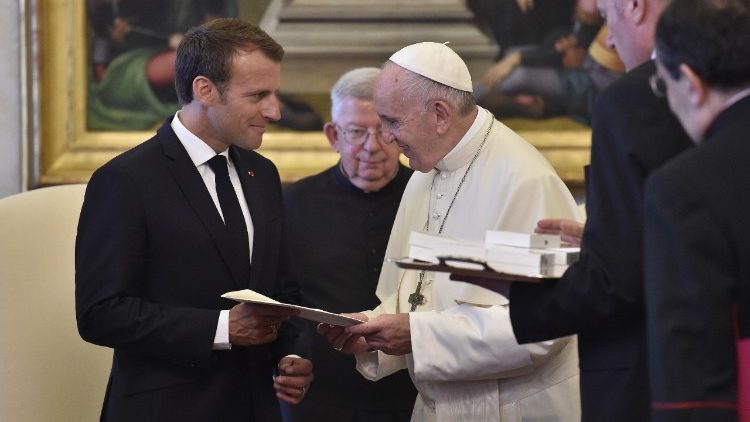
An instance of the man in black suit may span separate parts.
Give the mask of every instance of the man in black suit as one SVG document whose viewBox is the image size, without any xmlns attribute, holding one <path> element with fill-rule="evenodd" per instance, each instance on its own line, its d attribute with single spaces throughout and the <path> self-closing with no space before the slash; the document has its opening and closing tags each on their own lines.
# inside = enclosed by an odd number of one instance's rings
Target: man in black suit
<svg viewBox="0 0 750 422">
<path fill-rule="evenodd" d="M 586 171 L 586 199 L 587 219 L 583 233 L 580 261 L 569 268 L 560 280 L 536 285 L 518 283 L 512 284 L 510 296 L 510 314 L 515 335 L 520 342 L 535 342 L 578 333 L 580 355 L 582 416 L 584 421 L 648 421 L 649 408 L 644 315 L 642 255 L 642 189 L 649 173 L 688 147 L 691 143 L 669 109 L 665 100 L 654 96 L 649 87 L 649 79 L 656 69 L 651 59 L 655 24 L 669 0 L 599 0 L 598 7 L 609 25 L 610 39 L 629 72 L 602 93 L 597 102 L 593 118 L 591 162 Z M 550 231 L 559 230 L 566 221 L 541 221 L 539 225 Z"/>
<path fill-rule="evenodd" d="M 166 122 L 153 138 L 114 159 L 96 171 L 89 182 L 79 222 L 76 246 L 76 308 L 79 333 L 88 342 L 114 348 L 114 358 L 102 412 L 102 421 L 194 420 L 267 421 L 279 420 L 279 400 L 298 404 L 312 381 L 312 363 L 294 354 L 299 330 L 286 321 L 291 314 L 266 307 L 230 303 L 219 296 L 227 291 L 248 288 L 285 302 L 300 302 L 298 286 L 286 273 L 286 249 L 279 177 L 274 164 L 251 150 L 259 147 L 267 123 L 279 119 L 277 95 L 283 49 L 261 29 L 234 19 L 218 19 L 188 32 L 176 52 L 176 86 L 182 109 Z"/>
<path fill-rule="evenodd" d="M 750 153 L 750 3 L 746 0 L 674 0 L 664 13 L 656 31 L 658 86 L 665 89 L 670 106 L 690 136 L 698 145 L 652 174 L 645 188 L 645 265 L 649 366 L 652 395 L 652 418 L 656 421 L 750 421 L 750 229 L 746 220 L 750 209 L 750 168 L 746 161 Z"/>
</svg>

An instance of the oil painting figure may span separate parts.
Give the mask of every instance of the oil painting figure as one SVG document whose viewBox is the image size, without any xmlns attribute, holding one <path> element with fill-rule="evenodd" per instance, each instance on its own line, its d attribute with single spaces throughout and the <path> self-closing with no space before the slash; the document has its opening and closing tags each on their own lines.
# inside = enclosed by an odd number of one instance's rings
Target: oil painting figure
<svg viewBox="0 0 750 422">
<path fill-rule="evenodd" d="M 87 0 L 87 12 L 91 34 L 90 65 L 88 72 L 87 126 L 88 130 L 148 130 L 159 124 L 179 108 L 173 84 L 175 50 L 185 31 L 192 27 L 219 17 L 238 17 L 239 10 L 237 0 Z"/>
</svg>

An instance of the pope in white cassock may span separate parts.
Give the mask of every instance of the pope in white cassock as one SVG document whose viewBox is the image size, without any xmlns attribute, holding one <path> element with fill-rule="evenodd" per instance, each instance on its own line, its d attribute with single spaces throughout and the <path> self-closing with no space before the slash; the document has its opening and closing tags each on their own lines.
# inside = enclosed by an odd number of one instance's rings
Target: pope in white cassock
<svg viewBox="0 0 750 422">
<path fill-rule="evenodd" d="M 385 262 L 376 292 L 382 304 L 373 310 L 351 315 L 369 321 L 349 328 L 322 326 L 318 328 L 339 351 L 356 354 L 358 370 L 367 378 L 375 381 L 407 366 L 419 392 L 412 416 L 412 421 L 463 421 L 580 420 L 577 349 L 575 337 L 519 346 L 512 331 L 506 297 L 475 285 L 449 280 L 447 274 L 404 270 Z M 484 109 L 475 105 L 470 75 L 464 61 L 450 48 L 440 43 L 418 43 L 396 52 L 386 63 L 376 85 L 374 98 L 383 124 L 385 142 L 397 142 L 415 170 L 405 190 L 390 237 L 385 257 L 408 256 L 408 238 L 412 229 L 482 241 L 488 228 L 532 233 L 539 218 L 578 218 L 576 203 L 563 183 L 540 153 Z"/>
</svg>

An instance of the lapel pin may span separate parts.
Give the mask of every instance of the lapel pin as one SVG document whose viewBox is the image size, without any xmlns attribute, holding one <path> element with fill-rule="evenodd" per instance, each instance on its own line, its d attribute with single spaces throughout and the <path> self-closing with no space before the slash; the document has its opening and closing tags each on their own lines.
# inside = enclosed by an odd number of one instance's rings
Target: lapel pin
<svg viewBox="0 0 750 422">
<path fill-rule="evenodd" d="M 252 171 L 248 171 L 247 173 L 250 177 L 254 177 L 255 173 Z"/>
</svg>

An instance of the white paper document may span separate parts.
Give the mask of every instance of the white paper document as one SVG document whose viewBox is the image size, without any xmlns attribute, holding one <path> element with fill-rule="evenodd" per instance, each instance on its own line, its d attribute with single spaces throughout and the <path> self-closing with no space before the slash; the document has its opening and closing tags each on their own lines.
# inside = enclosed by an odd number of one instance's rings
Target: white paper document
<svg viewBox="0 0 750 422">
<path fill-rule="evenodd" d="M 295 316 L 318 322 L 339 326 L 351 326 L 364 322 L 359 320 L 322 310 L 296 305 L 279 302 L 273 299 L 249 289 L 244 289 L 223 294 L 221 297 L 237 301 L 237 302 L 276 306 L 301 311 Z"/>
</svg>

